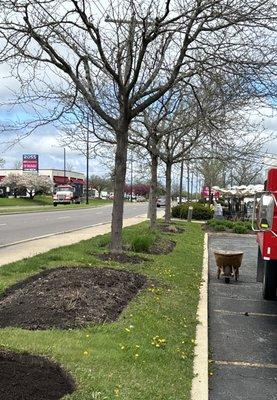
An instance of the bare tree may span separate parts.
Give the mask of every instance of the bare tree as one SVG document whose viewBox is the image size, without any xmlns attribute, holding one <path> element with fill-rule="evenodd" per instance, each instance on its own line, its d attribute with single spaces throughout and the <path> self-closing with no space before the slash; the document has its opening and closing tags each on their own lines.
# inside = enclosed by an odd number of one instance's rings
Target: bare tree
<svg viewBox="0 0 277 400">
<path fill-rule="evenodd" d="M 275 42 L 268 38 L 275 26 L 276 2 L 272 0 L 254 0 L 248 3 L 224 0 L 191 1 L 167 0 L 162 3 L 157 0 L 108 2 L 109 18 L 104 22 L 105 9 L 100 17 L 95 10 L 101 2 L 72 0 L 62 3 L 57 0 L 0 0 L 1 16 L 0 20 L 1 54 L 2 61 L 11 61 L 14 73 L 19 77 L 23 91 L 19 103 L 30 99 L 40 124 L 59 119 L 61 115 L 70 109 L 59 101 L 66 96 L 73 104 L 80 99 L 90 111 L 94 111 L 115 133 L 116 142 L 115 165 L 115 186 L 112 222 L 111 250 L 119 253 L 122 249 L 121 238 L 123 211 L 123 199 L 129 127 L 132 120 L 166 93 L 179 78 L 185 81 L 195 75 L 217 68 L 236 74 L 244 70 L 248 70 L 248 76 L 256 77 L 256 83 L 253 88 L 261 93 L 273 90 L 267 78 L 273 60 L 272 51 Z M 40 110 L 44 109 L 45 101 L 52 105 L 50 115 L 40 115 Z M 26 134 L 38 125 L 33 122 Z"/>
<path fill-rule="evenodd" d="M 22 169 L 22 162 L 18 160 L 14 162 L 14 169 L 18 170 Z"/>
<path fill-rule="evenodd" d="M 236 163 L 232 172 L 232 176 L 233 182 L 237 185 L 263 184 L 263 180 L 261 172 L 263 171 L 264 166 L 260 159 L 259 155 L 258 157 L 250 159 L 244 159 Z"/>
</svg>

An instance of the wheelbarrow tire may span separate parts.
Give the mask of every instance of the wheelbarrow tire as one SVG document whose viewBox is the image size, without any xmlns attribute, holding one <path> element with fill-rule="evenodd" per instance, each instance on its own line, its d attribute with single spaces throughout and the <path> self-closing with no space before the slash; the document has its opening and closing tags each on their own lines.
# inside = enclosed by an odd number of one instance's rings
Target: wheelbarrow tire
<svg viewBox="0 0 277 400">
<path fill-rule="evenodd" d="M 264 267 L 263 288 L 263 298 L 267 300 L 276 300 L 277 279 L 277 260 L 267 260 L 269 261 L 264 261 Z"/>
<path fill-rule="evenodd" d="M 225 283 L 228 283 L 226 284 L 230 283 L 230 277 L 225 277 Z"/>
<path fill-rule="evenodd" d="M 236 269 L 235 274 L 235 281 L 237 281 L 239 276 L 239 271 L 240 270 Z"/>
</svg>

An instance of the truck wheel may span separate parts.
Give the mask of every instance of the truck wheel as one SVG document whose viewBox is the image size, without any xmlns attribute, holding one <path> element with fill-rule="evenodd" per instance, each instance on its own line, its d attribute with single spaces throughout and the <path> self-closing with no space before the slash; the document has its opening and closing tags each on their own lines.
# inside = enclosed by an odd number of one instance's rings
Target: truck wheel
<svg viewBox="0 0 277 400">
<path fill-rule="evenodd" d="M 274 300 L 276 299 L 277 279 L 277 260 L 271 260 L 267 261 L 264 261 L 264 268 L 263 289 L 263 298 L 267 300 Z"/>
<path fill-rule="evenodd" d="M 230 278 L 229 277 L 225 277 L 225 283 L 229 284 L 230 282 Z"/>
<path fill-rule="evenodd" d="M 57 205 L 57 203 L 53 203 L 53 206 L 56 207 Z"/>
</svg>

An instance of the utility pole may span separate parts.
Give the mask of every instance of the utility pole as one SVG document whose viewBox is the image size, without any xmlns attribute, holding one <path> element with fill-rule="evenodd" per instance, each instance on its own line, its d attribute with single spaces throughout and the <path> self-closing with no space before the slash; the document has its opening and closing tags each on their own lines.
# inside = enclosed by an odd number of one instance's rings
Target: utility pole
<svg viewBox="0 0 277 400">
<path fill-rule="evenodd" d="M 133 201 L 133 194 L 132 196 L 133 188 L 133 154 L 131 149 L 131 155 L 130 162 L 131 160 L 130 174 L 131 172 L 130 181 L 130 185 L 131 195 L 130 199 L 132 203 Z"/>
<path fill-rule="evenodd" d="M 87 129 L 86 146 L 86 204 L 89 204 L 89 114 L 87 114 Z"/>
<path fill-rule="evenodd" d="M 63 148 L 64 152 L 64 184 L 66 184 L 66 151 L 65 147 Z"/>
<path fill-rule="evenodd" d="M 190 199 L 190 168 L 189 159 L 187 162 L 187 201 L 191 200 Z"/>
<path fill-rule="evenodd" d="M 181 167 L 180 171 L 180 175 L 179 192 L 179 204 L 182 204 L 182 199 L 183 185 L 183 181 L 184 165 L 184 154 L 182 154 Z M 184 151 L 184 141 L 182 147 L 183 153 Z"/>
<path fill-rule="evenodd" d="M 194 173 L 195 172 L 191 171 L 191 189 L 190 194 L 191 192 L 191 197 L 193 200 L 193 192 L 194 178 Z"/>
</svg>

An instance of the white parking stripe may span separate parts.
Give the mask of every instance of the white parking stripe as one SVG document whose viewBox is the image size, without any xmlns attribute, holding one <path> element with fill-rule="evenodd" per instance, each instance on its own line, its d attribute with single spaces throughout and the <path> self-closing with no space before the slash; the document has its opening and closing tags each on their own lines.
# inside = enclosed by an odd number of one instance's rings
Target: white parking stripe
<svg viewBox="0 0 277 400">
<path fill-rule="evenodd" d="M 243 316 L 248 315 L 246 316 L 264 317 L 277 317 L 277 314 L 260 313 L 248 312 L 247 311 L 247 315 L 245 312 L 238 312 L 234 311 L 222 310 L 217 309 L 212 311 L 214 311 L 214 312 L 231 315 L 239 315 Z"/>
<path fill-rule="evenodd" d="M 277 364 L 268 364 L 258 363 L 254 363 L 239 361 L 228 361 L 212 360 L 208 360 L 212 363 L 219 365 L 227 365 L 245 367 L 263 368 L 276 369 L 277 369 Z"/>
</svg>

